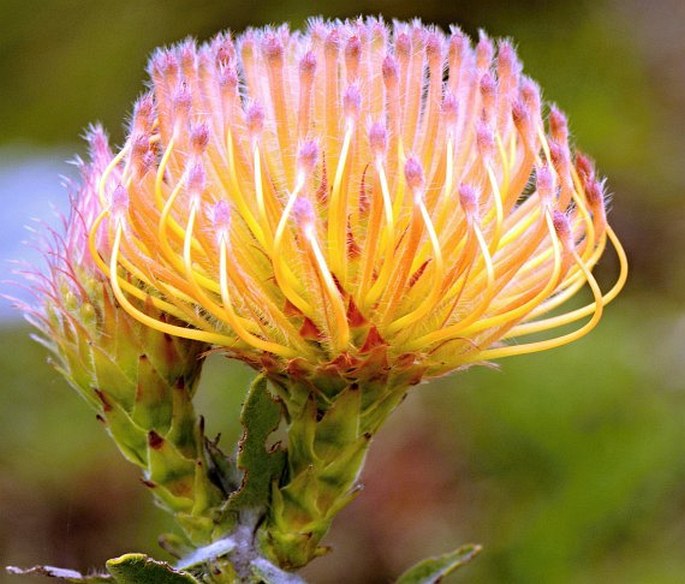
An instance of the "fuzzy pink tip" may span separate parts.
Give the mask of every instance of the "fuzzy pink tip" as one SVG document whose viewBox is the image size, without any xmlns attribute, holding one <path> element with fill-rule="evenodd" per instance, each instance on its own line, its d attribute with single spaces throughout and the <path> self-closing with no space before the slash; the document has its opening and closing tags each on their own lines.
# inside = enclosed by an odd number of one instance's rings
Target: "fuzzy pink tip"
<svg viewBox="0 0 685 584">
<path fill-rule="evenodd" d="M 319 153 L 319 149 L 316 141 L 311 140 L 305 142 L 300 146 L 298 154 L 298 162 L 304 172 L 308 173 L 312 172 L 316 165 Z"/>
<path fill-rule="evenodd" d="M 416 157 L 411 156 L 406 160 L 404 171 L 407 184 L 413 191 L 419 190 L 423 187 L 424 181 L 424 174 L 422 166 Z"/>
<path fill-rule="evenodd" d="M 466 215 L 472 217 L 476 215 L 478 210 L 478 194 L 475 187 L 469 184 L 461 184 L 458 191 L 460 204 Z"/>
</svg>

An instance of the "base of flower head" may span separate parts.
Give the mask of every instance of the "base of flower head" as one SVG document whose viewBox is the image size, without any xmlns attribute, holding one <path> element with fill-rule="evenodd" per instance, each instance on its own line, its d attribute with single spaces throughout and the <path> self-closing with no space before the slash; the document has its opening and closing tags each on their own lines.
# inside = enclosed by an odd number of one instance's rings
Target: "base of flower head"
<svg viewBox="0 0 685 584">
<path fill-rule="evenodd" d="M 371 376 L 369 362 L 365 363 L 366 380 L 361 381 L 354 363 L 337 362 L 317 371 L 304 371 L 291 362 L 291 375 L 274 373 L 271 378 L 273 387 L 282 401 L 287 421 L 287 467 L 283 479 L 274 485 L 266 521 L 260 528 L 259 537 L 265 552 L 284 569 L 296 569 L 327 552 L 327 548 L 320 545 L 338 512 L 353 500 L 362 488 L 358 481 L 372 438 L 385 420 L 403 399 L 412 382 L 420 378 L 420 372 L 410 366 L 402 373 L 378 365 Z"/>
</svg>

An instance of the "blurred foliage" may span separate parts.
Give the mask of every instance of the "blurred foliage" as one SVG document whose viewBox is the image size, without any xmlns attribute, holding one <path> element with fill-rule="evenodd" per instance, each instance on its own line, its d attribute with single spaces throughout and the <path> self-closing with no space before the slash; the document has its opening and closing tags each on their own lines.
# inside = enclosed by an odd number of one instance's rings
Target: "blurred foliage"
<svg viewBox="0 0 685 584">
<path fill-rule="evenodd" d="M 434 407 L 444 408 L 447 400 L 453 405 L 456 440 L 464 449 L 471 476 L 485 481 L 485 497 L 476 492 L 476 503 L 489 517 L 476 528 L 489 540 L 496 541 L 486 563 L 474 565 L 483 582 L 599 582 L 602 578 L 617 582 L 677 582 L 685 572 L 683 508 L 685 501 L 685 428 L 682 423 L 685 406 L 683 391 L 667 391 L 659 381 L 659 373 L 640 357 L 649 354 L 652 343 L 658 343 L 663 331 L 658 327 L 644 329 L 641 335 L 631 334 L 640 317 L 639 305 L 624 308 L 623 319 L 611 318 L 591 340 L 551 354 L 532 356 L 516 361 L 503 361 L 500 374 L 476 369 L 460 384 L 457 378 L 437 386 L 430 397 Z"/>
<path fill-rule="evenodd" d="M 386 582 L 420 559 L 446 552 L 467 541 L 483 544 L 483 554 L 449 581 L 487 583 L 680 583 L 685 572 L 685 362 L 685 260 L 685 220 L 682 130 L 685 126 L 685 75 L 680 75 L 685 36 L 674 24 L 680 0 L 636 1 L 424 1 L 420 4 L 389 0 L 266 1 L 228 0 L 1 0 L 0 5 L 0 146 L 80 146 L 75 140 L 89 122 L 101 119 L 117 142 L 123 138 L 121 121 L 142 89 L 147 56 L 156 46 L 192 35 L 202 39 L 225 27 L 235 30 L 286 20 L 299 27 L 310 14 L 337 17 L 382 13 L 387 19 L 417 16 L 445 27 L 457 23 L 474 36 L 480 26 L 495 36 L 511 36 L 516 42 L 527 73 L 541 83 L 545 96 L 568 112 L 576 141 L 596 158 L 617 197 L 611 217 L 629 251 L 632 271 L 628 291 L 611 306 L 597 331 L 580 343 L 554 352 L 502 361 L 501 372 L 477 368 L 415 390 L 374 445 L 364 479 L 366 490 L 342 515 L 330 538 L 337 551 L 306 569 L 313 582 Z M 0 333 L 0 564 L 52 563 L 85 570 L 129 549 L 161 556 L 154 543 L 156 535 L 171 528 L 162 512 L 153 508 L 134 471 L 123 462 L 92 415 L 45 363 L 45 350 L 29 340 L 26 328 L 18 327 Z M 237 438 L 237 411 L 251 372 L 213 355 L 204 376 L 198 409 L 207 413 L 210 435 L 221 432 L 223 445 Z"/>
</svg>

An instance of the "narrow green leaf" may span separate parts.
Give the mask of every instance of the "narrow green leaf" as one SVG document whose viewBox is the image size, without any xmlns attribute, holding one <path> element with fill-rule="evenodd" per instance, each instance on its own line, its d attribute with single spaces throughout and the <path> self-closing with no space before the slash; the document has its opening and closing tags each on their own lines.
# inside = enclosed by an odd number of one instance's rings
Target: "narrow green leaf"
<svg viewBox="0 0 685 584">
<path fill-rule="evenodd" d="M 420 562 L 401 575 L 395 584 L 435 584 L 439 582 L 446 576 L 471 561 L 481 550 L 481 546 L 472 544 L 468 544 L 461 547 L 453 552 L 440 556 L 429 558 Z"/>
<path fill-rule="evenodd" d="M 158 486 L 157 490 L 159 497 L 175 511 L 187 511 L 191 508 L 196 469 L 196 461 L 185 458 L 178 450 L 175 445 L 152 430 L 148 435 L 147 442 L 147 448 L 148 470 L 146 479 Z M 160 487 L 164 488 L 169 494 L 163 493 Z"/>
<path fill-rule="evenodd" d="M 198 580 L 186 572 L 176 570 L 167 563 L 155 560 L 143 554 L 135 553 L 130 553 L 107 561 L 105 565 L 114 578 L 117 584 L 199 584 Z"/>
<path fill-rule="evenodd" d="M 96 390 L 103 408 L 101 414 L 105 421 L 108 431 L 115 441 L 119 449 L 128 460 L 140 467 L 145 468 L 147 464 L 147 437 L 146 432 L 135 424 L 126 410 L 116 401 L 105 392 L 100 390 Z"/>
<path fill-rule="evenodd" d="M 297 475 L 316 462 L 317 458 L 314 447 L 317 429 L 317 410 L 314 397 L 310 395 L 298 410 L 298 415 L 292 417 L 288 430 L 288 469 L 291 477 Z"/>
<path fill-rule="evenodd" d="M 260 374 L 254 381 L 251 386 L 241 412 L 241 423 L 244 429 L 238 448 L 237 464 L 243 473 L 242 484 L 229 500 L 229 509 L 257 508 L 265 506 L 269 500 L 272 481 L 281 474 L 285 463 L 285 453 L 278 448 L 267 449 L 266 444 L 268 438 L 279 425 L 281 417 L 281 409 L 270 394 L 267 388 L 266 378 Z"/>
<path fill-rule="evenodd" d="M 143 354 L 138 358 L 137 387 L 131 413 L 131 418 L 136 425 L 147 430 L 154 430 L 160 434 L 166 434 L 171 426 L 172 416 L 173 395 L 168 380 L 164 379 L 151 363 L 147 355 Z"/>
<path fill-rule="evenodd" d="M 83 575 L 77 571 L 49 566 L 35 566 L 31 568 L 25 569 L 12 566 L 8 566 L 6 569 L 8 573 L 15 575 L 40 575 L 60 580 L 66 582 L 84 584 L 93 584 L 108 583 L 112 584 L 113 580 L 111 576 L 104 574 Z"/>
<path fill-rule="evenodd" d="M 340 451 L 352 443 L 356 442 L 359 436 L 359 426 L 362 391 L 352 384 L 344 390 L 336 399 L 316 427 L 316 440 L 315 447 L 317 456 L 323 460 L 329 462 L 335 459 Z"/>
</svg>

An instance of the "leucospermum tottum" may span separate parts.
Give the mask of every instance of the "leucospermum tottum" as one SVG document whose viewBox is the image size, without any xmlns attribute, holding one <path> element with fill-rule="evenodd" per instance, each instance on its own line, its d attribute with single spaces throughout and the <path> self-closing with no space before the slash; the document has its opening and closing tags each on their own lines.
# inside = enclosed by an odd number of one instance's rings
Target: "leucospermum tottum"
<svg viewBox="0 0 685 584">
<path fill-rule="evenodd" d="M 330 23 L 314 19 L 303 34 L 284 27 L 251 30 L 234 40 L 225 33 L 200 46 L 190 40 L 156 53 L 150 61 L 151 90 L 137 102 L 127 140 L 106 171 L 98 192 L 104 209 L 91 232 L 91 247 L 123 308 L 146 325 L 168 333 L 217 345 L 256 366 L 275 371 L 294 366 L 314 371 L 344 361 L 346 368 L 362 365 L 368 352 L 382 346 L 388 363 L 413 363 L 418 377 L 437 375 L 472 363 L 564 345 L 592 330 L 625 281 L 627 260 L 606 218 L 604 185 L 588 158 L 572 150 L 565 116 L 553 105 L 545 119 L 539 87 L 524 74 L 510 41 L 496 42 L 482 34 L 474 48 L 457 28 L 447 34 L 417 22 L 385 24 L 375 19 Z M 616 249 L 621 267 L 617 283 L 602 292 L 591 272 L 608 243 Z M 150 296 L 150 305 L 187 324 L 170 325 L 135 303 Z M 563 308 L 582 288 L 590 289 L 591 301 L 583 307 Z M 528 334 L 550 332 L 547 340 L 524 341 Z M 108 188 L 113 172 L 120 178 L 117 188 Z"/>
<path fill-rule="evenodd" d="M 302 34 L 283 27 L 248 31 L 235 40 L 223 33 L 201 46 L 190 40 L 155 53 L 150 62 L 150 89 L 136 104 L 122 149 L 112 153 L 101 130 L 90 133 L 91 162 L 85 165 L 65 237 L 49 250 L 50 274 L 39 279 L 40 307 L 28 309 L 58 358 L 65 375 L 97 410 L 125 455 L 144 469 L 146 482 L 178 517 L 195 546 L 223 538 L 230 565 L 201 554 L 213 581 L 244 581 L 254 560 L 294 571 L 325 551 L 319 544 L 335 516 L 358 492 L 357 481 L 371 438 L 414 383 L 476 363 L 556 347 L 581 338 L 599 322 L 604 306 L 620 292 L 628 273 L 625 255 L 606 218 L 604 183 L 587 157 L 571 149 L 566 118 L 555 106 L 544 107 L 538 86 L 524 74 L 511 43 L 481 36 L 475 46 L 456 28 L 448 34 L 416 22 L 386 24 L 377 18 L 340 22 L 313 21 Z M 241 419 L 245 430 L 234 465 L 204 438 L 191 403 L 205 350 L 221 350 L 265 373 L 280 404 L 276 406 L 262 376 L 247 395 Z M 608 245 L 614 247 L 620 267 L 616 282 L 603 292 L 591 273 Z M 264 440 L 283 420 L 283 444 L 264 449 Z M 575 299 L 585 288 L 586 305 Z"/>
</svg>

